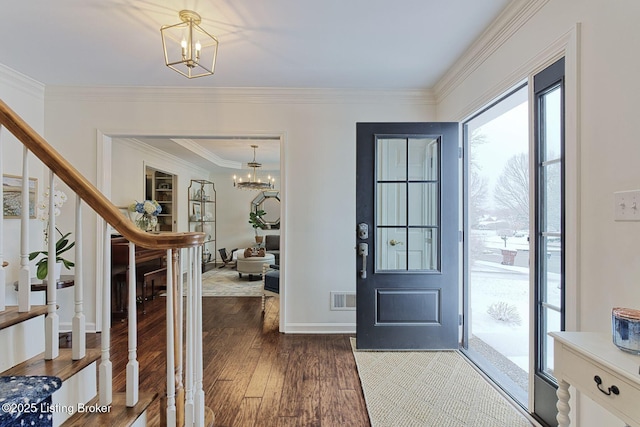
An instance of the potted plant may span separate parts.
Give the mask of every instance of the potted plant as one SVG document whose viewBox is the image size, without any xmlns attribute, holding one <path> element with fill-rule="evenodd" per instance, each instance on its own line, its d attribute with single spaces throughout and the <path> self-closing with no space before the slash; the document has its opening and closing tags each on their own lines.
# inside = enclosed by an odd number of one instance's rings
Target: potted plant
<svg viewBox="0 0 640 427">
<path fill-rule="evenodd" d="M 249 222 L 254 229 L 255 233 L 255 237 L 256 243 L 261 244 L 264 236 L 260 236 L 258 232 L 258 228 L 263 229 L 265 227 L 264 223 L 261 219 L 261 216 L 265 215 L 267 211 L 261 210 L 258 210 L 250 212 L 249 217 Z"/>
<path fill-rule="evenodd" d="M 55 260 L 57 263 L 61 263 L 68 269 L 74 266 L 74 263 L 61 257 L 62 254 L 75 246 L 75 242 L 70 242 L 68 238 L 71 234 L 71 232 L 63 234 L 56 227 L 56 231 L 62 236 L 56 241 L 56 253 Z M 29 254 L 29 260 L 31 261 L 40 255 L 44 255 L 36 264 L 36 277 L 41 280 L 45 279 L 48 274 L 48 268 L 49 252 L 45 250 L 43 251 L 34 251 Z"/>
<path fill-rule="evenodd" d="M 59 273 L 63 264 L 68 270 L 75 265 L 74 263 L 61 257 L 62 254 L 74 247 L 75 243 L 69 240 L 71 232 L 64 234 L 56 227 L 55 228 L 60 237 L 56 242 L 56 248 L 55 261 L 59 267 L 56 271 L 56 278 L 59 278 Z M 42 250 L 29 253 L 29 262 L 35 259 L 40 255 L 45 255 L 36 262 L 36 277 L 41 280 L 45 279 L 48 274 L 48 266 L 49 254 L 48 250 Z M 44 235 L 45 247 L 49 240 L 48 230 L 49 226 L 49 198 L 51 189 L 47 188 L 43 195 L 42 199 L 38 206 L 40 213 L 38 218 L 45 222 Z M 62 205 L 68 200 L 66 195 L 63 191 L 53 188 L 53 212 L 56 217 L 60 214 Z"/>
</svg>

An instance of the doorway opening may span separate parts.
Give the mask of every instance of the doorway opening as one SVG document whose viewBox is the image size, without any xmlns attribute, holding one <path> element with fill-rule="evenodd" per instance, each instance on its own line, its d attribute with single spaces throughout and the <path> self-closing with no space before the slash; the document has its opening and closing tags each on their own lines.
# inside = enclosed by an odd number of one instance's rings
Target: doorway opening
<svg viewBox="0 0 640 427">
<path fill-rule="evenodd" d="M 463 342 L 463 349 L 470 359 L 523 407 L 527 407 L 529 388 L 530 341 L 529 314 L 530 299 L 529 242 L 530 219 L 529 202 L 529 133 L 528 92 L 527 85 L 522 85 L 463 124 L 467 165 L 465 204 L 465 221 L 469 236 L 465 243 L 465 308 L 466 318 Z"/>
<path fill-rule="evenodd" d="M 176 133 L 156 134 L 150 135 L 144 132 L 133 132 L 125 134 L 113 133 L 105 133 L 99 130 L 97 141 L 97 186 L 100 191 L 118 204 L 127 203 L 136 197 L 137 192 L 117 200 L 126 200 L 120 203 L 114 199 L 114 188 L 138 188 L 144 194 L 146 181 L 142 172 L 147 164 L 176 175 L 176 199 L 179 203 L 176 208 L 177 231 L 186 230 L 189 213 L 187 206 L 187 190 L 192 173 L 199 173 L 196 177 L 207 176 L 216 179 L 230 194 L 242 193 L 233 187 L 233 174 L 246 158 L 245 150 L 240 150 L 239 140 L 251 141 L 262 140 L 271 141 L 278 158 L 274 168 L 279 168 L 279 181 L 280 217 L 280 265 L 279 330 L 283 332 L 286 321 L 286 231 L 287 227 L 286 214 L 286 174 L 284 157 L 286 150 L 283 133 L 235 135 L 188 134 Z M 215 156 L 203 156 L 194 141 L 222 140 L 228 152 L 239 151 L 239 159 L 235 162 L 223 163 L 217 175 L 210 172 L 212 161 L 221 161 Z M 106 267 L 101 263 L 96 264 L 96 330 L 102 330 L 101 297 Z M 140 176 L 135 176 L 131 182 L 139 182 L 141 186 L 124 185 L 114 186 L 113 182 L 119 169 L 140 171 Z M 104 235 L 105 225 L 103 220 L 98 219 L 96 226 L 96 259 L 104 259 Z M 123 143 L 136 152 L 135 155 L 115 158 L 114 145 Z M 250 201 L 255 195 L 250 192 L 244 192 L 249 198 L 244 202 L 240 202 L 242 211 L 249 217 Z M 248 232 L 253 241 L 253 231 L 247 226 L 244 213 L 237 234 Z M 228 170 L 222 170 L 227 163 L 239 166 L 226 166 Z M 135 148 L 145 142 L 145 148 Z M 187 150 L 188 145 L 197 149 Z M 227 206 L 228 210 L 232 211 L 232 206 Z"/>
</svg>

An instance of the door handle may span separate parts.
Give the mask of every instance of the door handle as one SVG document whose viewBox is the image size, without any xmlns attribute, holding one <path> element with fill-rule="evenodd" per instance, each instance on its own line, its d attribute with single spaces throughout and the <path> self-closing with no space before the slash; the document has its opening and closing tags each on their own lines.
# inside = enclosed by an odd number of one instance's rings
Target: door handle
<svg viewBox="0 0 640 427">
<path fill-rule="evenodd" d="M 362 258 L 362 268 L 360 271 L 360 278 L 365 279 L 366 277 L 366 268 L 367 264 L 366 262 L 368 254 L 368 244 L 366 243 L 359 243 L 358 246 L 358 254 L 363 257 Z"/>
<path fill-rule="evenodd" d="M 404 243 L 399 241 L 398 241 L 394 239 L 393 239 L 389 241 L 389 244 L 392 246 L 401 245 Z"/>
</svg>

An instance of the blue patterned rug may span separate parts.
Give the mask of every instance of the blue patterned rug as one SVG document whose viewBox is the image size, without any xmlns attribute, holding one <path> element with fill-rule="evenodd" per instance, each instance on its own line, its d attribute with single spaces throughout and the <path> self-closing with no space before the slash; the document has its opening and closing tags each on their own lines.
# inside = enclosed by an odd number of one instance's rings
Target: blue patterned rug
<svg viewBox="0 0 640 427">
<path fill-rule="evenodd" d="M 11 376 L 7 377 L 0 377 L 0 427 L 31 426 L 45 427 L 51 426 L 53 421 L 52 394 L 61 387 L 62 381 L 59 377 L 45 376 Z"/>
</svg>

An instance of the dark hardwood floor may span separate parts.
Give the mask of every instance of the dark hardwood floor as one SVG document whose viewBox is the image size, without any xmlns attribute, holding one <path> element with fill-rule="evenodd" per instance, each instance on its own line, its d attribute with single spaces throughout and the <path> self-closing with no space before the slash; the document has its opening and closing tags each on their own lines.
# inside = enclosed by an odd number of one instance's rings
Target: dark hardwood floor
<svg viewBox="0 0 640 427">
<path fill-rule="evenodd" d="M 370 425 L 348 335 L 303 335 L 279 334 L 278 329 L 279 304 L 277 298 L 268 298 L 266 314 L 262 315 L 260 298 L 246 297 L 204 297 L 203 302 L 204 387 L 207 405 L 215 412 L 215 427 L 234 426 L 366 426 Z M 165 299 L 161 297 L 146 303 L 146 315 L 138 311 L 138 358 L 140 365 L 140 391 L 157 391 L 164 396 L 166 388 L 165 341 Z M 127 322 L 118 322 L 111 328 L 112 342 L 111 353 L 114 377 L 114 391 L 125 391 L 125 367 L 127 360 Z M 150 425 L 160 425 L 160 411 L 164 410 L 158 402 L 152 409 Z M 88 347 L 100 348 L 100 334 L 88 334 Z"/>
</svg>

